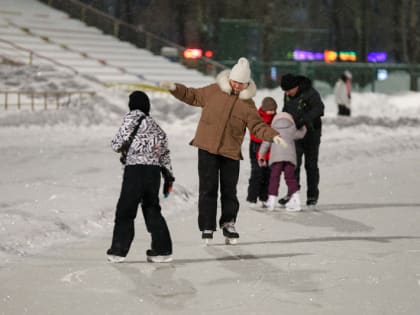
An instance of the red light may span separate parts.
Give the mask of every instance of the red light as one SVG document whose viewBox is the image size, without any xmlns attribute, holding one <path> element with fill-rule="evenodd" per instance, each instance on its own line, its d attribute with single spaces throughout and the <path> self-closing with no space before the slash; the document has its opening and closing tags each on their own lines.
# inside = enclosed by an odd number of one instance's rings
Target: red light
<svg viewBox="0 0 420 315">
<path fill-rule="evenodd" d="M 205 51 L 204 55 L 206 56 L 204 57 L 211 58 L 213 57 L 213 52 L 214 51 L 209 50 Z"/>
<path fill-rule="evenodd" d="M 197 59 L 202 57 L 202 50 L 197 48 L 187 48 L 189 49 L 185 49 L 183 54 L 185 59 Z"/>
</svg>

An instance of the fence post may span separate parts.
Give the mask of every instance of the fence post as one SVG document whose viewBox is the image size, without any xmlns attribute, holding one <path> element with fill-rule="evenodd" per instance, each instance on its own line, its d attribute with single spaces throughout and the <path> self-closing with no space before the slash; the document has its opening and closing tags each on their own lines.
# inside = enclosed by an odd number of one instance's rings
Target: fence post
<svg viewBox="0 0 420 315">
<path fill-rule="evenodd" d="M 375 62 L 372 66 L 372 85 L 371 85 L 372 87 L 371 90 L 373 94 L 375 92 L 375 88 L 376 72 L 376 64 Z"/>
<path fill-rule="evenodd" d="M 146 49 L 152 51 L 152 36 L 148 33 L 146 33 Z"/>
<path fill-rule="evenodd" d="M 47 110 L 47 92 L 44 92 L 44 110 Z"/>
<path fill-rule="evenodd" d="M 34 110 L 34 94 L 35 93 L 31 92 L 31 108 L 33 112 Z"/>
<path fill-rule="evenodd" d="M 19 91 L 17 94 L 17 107 L 19 111 L 21 108 L 20 98 L 21 94 Z"/>
<path fill-rule="evenodd" d="M 82 5 L 81 12 L 81 21 L 85 22 L 86 18 L 86 8 L 83 6 Z"/>
<path fill-rule="evenodd" d="M 56 109 L 59 109 L 60 106 L 59 101 L 59 95 L 57 92 L 56 97 Z"/>
<path fill-rule="evenodd" d="M 120 25 L 119 27 L 119 22 L 117 22 L 115 21 L 113 25 L 113 32 L 115 37 L 119 38 L 119 31 Z"/>
<path fill-rule="evenodd" d="M 9 93 L 5 92 L 5 110 L 7 110 L 8 106 L 8 94 Z"/>
</svg>

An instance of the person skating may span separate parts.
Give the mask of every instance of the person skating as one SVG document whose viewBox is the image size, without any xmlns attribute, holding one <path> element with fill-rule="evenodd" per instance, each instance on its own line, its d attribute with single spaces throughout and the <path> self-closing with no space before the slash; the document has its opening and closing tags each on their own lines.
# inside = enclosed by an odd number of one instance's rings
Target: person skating
<svg viewBox="0 0 420 315">
<path fill-rule="evenodd" d="M 252 206 L 256 205 L 258 200 L 262 202 L 267 201 L 268 195 L 268 188 L 270 177 L 270 168 L 266 166 L 259 166 L 257 158 L 257 154 L 261 145 L 262 140 L 256 137 L 254 134 L 250 133 L 249 154 L 251 168 L 250 177 L 248 183 L 247 197 L 246 199 Z M 271 97 L 265 97 L 262 102 L 258 112 L 262 119 L 269 125 L 270 125 L 273 118 L 276 113 L 277 107 L 276 101 Z M 267 161 L 269 157 L 269 150 L 265 157 Z"/>
<path fill-rule="evenodd" d="M 149 114 L 150 108 L 150 102 L 148 96 L 140 91 L 135 91 L 129 95 L 129 111 L 124 117 L 121 127 L 111 142 L 112 148 L 115 152 L 120 152 L 128 147 L 124 170 L 121 192 L 116 209 L 115 220 L 111 247 L 106 251 L 109 262 L 122 262 L 128 254 L 135 232 L 134 223 L 140 203 L 147 230 L 151 235 L 151 246 L 146 252 L 147 260 L 151 262 L 168 262 L 172 260 L 172 242 L 167 224 L 161 213 L 161 208 L 159 202 L 159 193 L 162 174 L 164 181 L 164 195 L 168 194 L 174 181 L 167 138 L 166 134 Z M 126 144 L 131 140 L 131 144 Z"/>
<path fill-rule="evenodd" d="M 274 118 L 271 126 L 282 135 L 282 137 L 286 142 L 288 146 L 282 146 L 267 142 L 263 142 L 258 153 L 258 163 L 265 166 L 267 162 L 265 155 L 270 149 L 270 156 L 268 162 L 271 170 L 270 175 L 268 194 L 268 199 L 264 206 L 269 210 L 274 210 L 279 188 L 281 174 L 283 173 L 287 187 L 288 202 L 284 205 L 288 211 L 301 211 L 298 183 L 295 176 L 296 157 L 295 140 L 303 138 L 306 132 L 306 127 L 302 126 L 298 131 L 292 116 L 286 112 L 279 112 Z"/>
<path fill-rule="evenodd" d="M 297 160 L 295 175 L 299 184 L 300 181 L 300 170 L 303 156 L 305 161 L 304 165 L 306 172 L 307 183 L 306 200 L 306 205 L 310 207 L 315 207 L 319 198 L 319 185 L 320 177 L 318 163 L 319 149 L 321 141 L 322 122 L 321 118 L 324 113 L 324 106 L 319 93 L 312 85 L 312 81 L 308 77 L 290 74 L 285 74 L 281 79 L 281 87 L 284 92 L 284 104 L 283 111 L 287 112 L 293 116 L 297 130 L 306 125 L 307 132 L 304 138 L 295 141 Z M 283 205 L 288 202 L 290 196 L 286 196 L 278 201 Z"/>
<path fill-rule="evenodd" d="M 283 141 L 277 132 L 268 126 L 260 117 L 252 99 L 256 93 L 256 86 L 251 77 L 250 65 L 246 58 L 240 58 L 231 70 L 227 69 L 218 74 L 215 83 L 199 88 L 191 88 L 179 83 L 174 83 L 166 81 L 161 82 L 161 87 L 169 90 L 171 94 L 187 104 L 203 108 L 195 135 L 190 144 L 198 148 L 199 199 L 198 204 L 198 226 L 204 240 L 211 239 L 216 228 L 218 193 L 220 182 L 221 204 L 221 215 L 218 223 L 228 243 L 234 243 L 239 236 L 235 226 L 239 209 L 239 202 L 237 196 L 237 187 L 240 166 L 239 162 L 242 158 L 241 147 L 247 128 L 260 139 L 279 143 Z"/>
<path fill-rule="evenodd" d="M 335 84 L 334 91 L 335 101 L 338 107 L 338 116 L 351 116 L 351 95 L 352 79 L 352 75 L 349 70 L 345 70 Z"/>
</svg>

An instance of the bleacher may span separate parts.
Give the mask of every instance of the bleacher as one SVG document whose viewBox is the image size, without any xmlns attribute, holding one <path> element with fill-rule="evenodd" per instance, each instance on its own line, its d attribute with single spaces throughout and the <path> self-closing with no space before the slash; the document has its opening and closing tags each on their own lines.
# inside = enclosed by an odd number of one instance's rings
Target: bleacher
<svg viewBox="0 0 420 315">
<path fill-rule="evenodd" d="M 0 56 L 18 63 L 49 64 L 81 74 L 89 76 L 106 85 L 145 84 L 153 86 L 162 80 L 169 80 L 183 83 L 189 86 L 200 86 L 214 82 L 214 78 L 203 74 L 196 70 L 189 69 L 162 56 L 157 56 L 146 50 L 138 48 L 127 42 L 123 42 L 92 27 L 86 25 L 80 21 L 69 17 L 66 13 L 57 10 L 35 0 L 1 0 L 0 15 Z"/>
</svg>

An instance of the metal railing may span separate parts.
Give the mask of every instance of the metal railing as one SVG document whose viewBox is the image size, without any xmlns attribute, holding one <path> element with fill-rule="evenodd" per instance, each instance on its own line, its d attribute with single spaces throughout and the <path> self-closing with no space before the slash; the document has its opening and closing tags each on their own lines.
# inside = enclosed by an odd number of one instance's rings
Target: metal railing
<svg viewBox="0 0 420 315">
<path fill-rule="evenodd" d="M 36 108 L 40 107 L 45 110 L 53 108 L 58 109 L 66 104 L 70 104 L 76 96 L 81 103 L 84 97 L 92 97 L 97 93 L 92 91 L 19 91 L 0 90 L 0 95 L 3 95 L 3 104 L 0 103 L 1 108 L 8 110 L 11 106 L 15 105 L 16 109 L 20 110 L 27 106 L 34 112 Z"/>
</svg>

